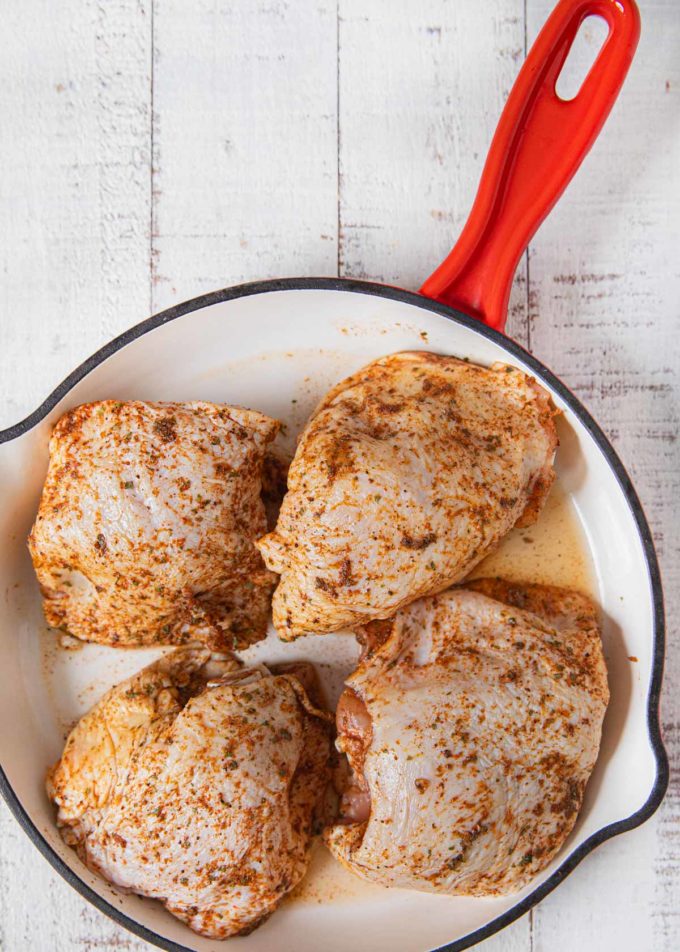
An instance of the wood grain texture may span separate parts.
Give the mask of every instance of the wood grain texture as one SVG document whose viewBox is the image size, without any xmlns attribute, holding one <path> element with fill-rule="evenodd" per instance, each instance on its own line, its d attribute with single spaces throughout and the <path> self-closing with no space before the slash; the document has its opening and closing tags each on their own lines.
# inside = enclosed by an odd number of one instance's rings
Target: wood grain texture
<svg viewBox="0 0 680 952">
<path fill-rule="evenodd" d="M 206 291 L 247 280 L 298 274 L 335 274 L 337 266 L 337 50 L 335 2 L 289 3 L 284 0 L 215 3 L 205 0 L 189 4 L 179 0 L 156 0 L 154 18 L 153 128 L 154 132 L 152 265 L 154 311 Z"/>
<path fill-rule="evenodd" d="M 604 847 L 586 861 L 580 874 L 569 878 L 558 893 L 534 912 L 534 946 L 536 950 L 559 948 L 561 937 L 569 936 L 569 947 L 603 950 L 646 949 L 664 952 L 680 949 L 680 780 L 677 769 L 680 746 L 680 667 L 673 626 L 680 610 L 680 407 L 679 403 L 680 339 L 677 332 L 680 307 L 680 18 L 674 2 L 641 0 L 642 38 L 630 75 L 604 131 L 562 200 L 542 227 L 529 251 L 529 321 L 531 348 L 567 382 L 605 428 L 633 478 L 653 529 L 662 566 L 670 632 L 662 713 L 666 743 L 675 768 L 668 798 L 648 825 Z M 530 43 L 550 9 L 549 1 L 528 3 L 527 33 Z"/>
<path fill-rule="evenodd" d="M 25 3 L 4 5 L 0 50 L 0 108 L 4 133 L 0 139 L 0 426 L 10 425 L 34 409 L 67 372 L 110 338 L 148 314 L 150 281 L 149 261 L 151 72 L 150 4 L 143 0 L 73 0 L 58 6 L 47 0 L 29 0 Z M 99 913 L 66 884 L 39 855 L 2 803 L 0 814 L 0 946 L 3 952 L 51 952 L 115 950 L 140 950 L 147 947 Z"/>
<path fill-rule="evenodd" d="M 149 265 L 148 258 L 150 105 L 149 92 L 150 41 L 148 5 L 134 0 L 98 3 L 93 0 L 73 0 L 57 10 L 50 0 L 31 0 L 25 4 L 10 4 L 3 11 L 0 102 L 4 133 L 0 140 L 0 204 L 2 208 L 0 256 L 1 292 L 0 352 L 3 356 L 0 395 L 3 426 L 34 407 L 71 368 L 118 331 L 142 318 L 148 308 Z"/>
<path fill-rule="evenodd" d="M 347 274 L 416 287 L 450 248 L 469 208 L 496 120 L 526 49 L 550 9 L 547 0 L 316 0 L 312 3 L 277 0 L 63 0 L 29 0 L 5 7 L 0 45 L 0 104 L 6 133 L 0 140 L 0 427 L 30 412 L 74 365 L 115 334 L 160 308 L 221 285 L 282 274 Z M 601 138 L 563 199 L 532 243 L 514 284 L 509 331 L 557 371 L 601 421 L 631 471 L 653 526 L 662 562 L 671 632 L 663 713 L 665 737 L 674 766 L 669 797 L 651 822 L 603 847 L 531 914 L 482 946 L 489 952 L 630 952 L 680 949 L 680 662 L 671 626 L 680 609 L 680 411 L 677 380 L 680 364 L 680 28 L 676 0 L 641 0 L 643 39 L 629 79 Z M 148 948 L 83 902 L 39 856 L 2 805 L 0 812 L 0 946 L 6 952 Z"/>
<path fill-rule="evenodd" d="M 467 215 L 495 126 L 525 51 L 524 8 L 519 0 L 490 0 L 483 4 L 401 0 L 339 0 L 339 267 L 339 274 L 370 278 L 416 290 L 448 252 Z M 519 269 L 511 304 L 511 332 L 524 342 L 527 305 L 524 262 Z"/>
</svg>

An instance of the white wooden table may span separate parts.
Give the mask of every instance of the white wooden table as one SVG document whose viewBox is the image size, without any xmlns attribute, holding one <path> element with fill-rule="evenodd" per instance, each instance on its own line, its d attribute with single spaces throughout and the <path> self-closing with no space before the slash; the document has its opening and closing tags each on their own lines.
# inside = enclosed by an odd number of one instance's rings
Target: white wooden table
<svg viewBox="0 0 680 952">
<path fill-rule="evenodd" d="M 0 48 L 0 427 L 32 411 L 66 373 L 105 341 L 150 313 L 208 290 L 251 279 L 285 275 L 351 275 L 416 287 L 448 250 L 468 210 L 495 122 L 524 55 L 550 8 L 548 0 L 64 0 L 27 0 L 3 4 Z M 522 262 L 513 292 L 509 332 L 559 373 L 600 420 L 630 469 L 651 519 L 664 569 L 670 634 L 663 716 L 665 739 L 675 767 L 669 794 L 659 813 L 642 828 L 604 845 L 534 911 L 483 946 L 508 952 L 676 952 L 680 947 L 680 656 L 673 624 L 680 610 L 680 404 L 680 10 L 676 0 L 641 0 L 644 34 L 629 80 L 599 142 Z M 2 806 L 0 813 L 0 947 L 7 952 L 59 952 L 149 948 L 92 909 L 51 870 Z"/>
</svg>

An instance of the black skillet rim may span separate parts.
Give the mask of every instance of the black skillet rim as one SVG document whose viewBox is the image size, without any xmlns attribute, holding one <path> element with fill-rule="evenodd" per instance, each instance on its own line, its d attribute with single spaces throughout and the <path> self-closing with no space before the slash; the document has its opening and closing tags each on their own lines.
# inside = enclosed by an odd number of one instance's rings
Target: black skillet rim
<svg viewBox="0 0 680 952">
<path fill-rule="evenodd" d="M 196 297 L 159 313 L 136 325 L 111 341 L 82 363 L 55 389 L 39 408 L 20 422 L 0 432 L 0 443 L 11 441 L 34 427 L 84 377 L 107 358 L 141 336 L 188 313 L 225 301 L 269 292 L 293 290 L 328 290 L 361 293 L 399 301 L 442 315 L 488 338 L 525 363 L 553 388 L 582 422 L 607 460 L 626 498 L 637 526 L 649 573 L 654 609 L 654 650 L 647 706 L 647 723 L 650 742 L 656 761 L 655 783 L 645 804 L 631 816 L 603 827 L 581 844 L 549 878 L 513 907 L 486 925 L 432 952 L 462 952 L 499 931 L 530 910 L 567 877 L 587 854 L 611 837 L 639 826 L 653 814 L 661 803 L 668 784 L 669 766 L 660 731 L 659 707 L 664 658 L 665 624 L 662 588 L 659 567 L 650 529 L 639 499 L 625 468 L 603 431 L 571 391 L 539 361 L 518 344 L 496 331 L 462 313 L 412 292 L 376 283 L 347 278 L 319 278 L 310 277 L 266 280 L 237 285 Z M 134 934 L 168 952 L 192 952 L 187 947 L 166 939 L 124 914 L 84 883 L 51 847 L 25 811 L 0 765 L 0 792 L 17 820 L 37 848 L 66 881 L 99 910 Z"/>
</svg>

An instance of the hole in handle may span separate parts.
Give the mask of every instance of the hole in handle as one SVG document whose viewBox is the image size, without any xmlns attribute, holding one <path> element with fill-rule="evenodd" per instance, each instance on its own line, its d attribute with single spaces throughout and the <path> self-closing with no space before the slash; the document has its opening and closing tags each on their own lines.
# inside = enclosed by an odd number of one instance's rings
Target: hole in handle
<svg viewBox="0 0 680 952">
<path fill-rule="evenodd" d="M 555 84 L 555 91 L 558 97 L 564 101 L 570 101 L 576 98 L 601 49 L 609 33 L 609 25 L 602 17 L 595 15 L 589 15 L 581 24 L 572 44 L 564 64 Z"/>
</svg>

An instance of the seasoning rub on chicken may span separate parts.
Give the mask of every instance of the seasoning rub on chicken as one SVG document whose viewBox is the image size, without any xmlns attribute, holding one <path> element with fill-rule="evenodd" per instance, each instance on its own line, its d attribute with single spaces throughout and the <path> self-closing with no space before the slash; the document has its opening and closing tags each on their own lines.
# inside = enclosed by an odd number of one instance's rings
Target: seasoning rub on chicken
<svg viewBox="0 0 680 952">
<path fill-rule="evenodd" d="M 288 487 L 275 531 L 257 542 L 267 566 L 281 577 L 273 599 L 274 624 L 282 638 L 290 639 L 307 632 L 329 632 L 389 616 L 418 597 L 443 590 L 466 575 L 514 526 L 530 524 L 538 515 L 553 480 L 552 461 L 556 445 L 554 414 L 547 392 L 520 370 L 502 364 L 486 368 L 448 357 L 416 352 L 394 354 L 373 362 L 329 391 L 304 429 L 289 472 Z"/>
<path fill-rule="evenodd" d="M 119 887 L 162 901 L 170 912 L 200 934 L 215 939 L 249 932 L 267 918 L 306 872 L 313 820 L 324 794 L 328 773 L 329 733 L 326 717 L 313 706 L 315 675 L 310 665 L 291 665 L 278 674 L 263 667 L 242 668 L 237 661 L 213 659 L 205 648 L 180 648 L 112 690 L 74 727 L 60 761 L 48 774 L 48 794 L 58 807 L 58 824 L 65 840 L 92 870 Z"/>
<path fill-rule="evenodd" d="M 175 644 L 198 640 L 217 650 L 245 646 L 265 636 L 273 581 L 253 543 L 266 529 L 261 477 L 266 448 L 280 424 L 256 411 L 201 402 L 185 403 L 118 402 L 109 400 L 77 407 L 60 418 L 51 436 L 49 468 L 29 546 L 42 592 L 47 622 L 85 640 L 114 645 Z"/>
<path fill-rule="evenodd" d="M 362 631 L 368 651 L 349 681 L 337 709 L 338 747 L 347 754 L 352 770 L 342 801 L 342 819 L 325 833 L 332 853 L 359 876 L 379 884 L 452 894 L 482 896 L 508 893 L 522 888 L 551 861 L 571 831 L 581 806 L 585 787 L 597 757 L 608 696 L 607 679 L 595 609 L 585 596 L 559 588 L 480 580 L 413 603 L 389 621 L 372 623 Z"/>
</svg>

